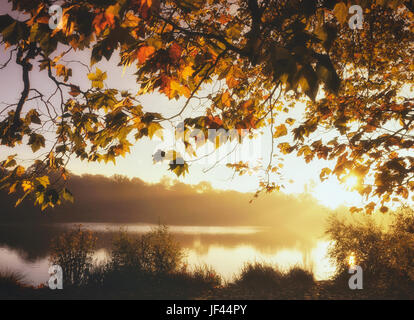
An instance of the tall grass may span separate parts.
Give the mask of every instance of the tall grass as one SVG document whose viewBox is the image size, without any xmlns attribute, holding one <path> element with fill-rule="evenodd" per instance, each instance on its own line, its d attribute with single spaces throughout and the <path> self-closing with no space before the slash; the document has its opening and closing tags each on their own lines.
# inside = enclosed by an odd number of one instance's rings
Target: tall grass
<svg viewBox="0 0 414 320">
<path fill-rule="evenodd" d="M 7 287 L 11 287 L 22 286 L 23 283 L 25 278 L 23 274 L 20 273 L 15 271 L 5 270 L 0 270 L 0 287 L 4 288 Z"/>
<path fill-rule="evenodd" d="M 315 283 L 314 277 L 313 273 L 298 266 L 296 266 L 288 270 L 282 270 L 277 266 L 260 262 L 246 263 L 242 268 L 239 275 L 235 279 L 233 283 L 229 283 L 224 289 L 222 293 L 222 298 L 251 299 L 304 299 L 310 295 Z"/>
<path fill-rule="evenodd" d="M 0 270 L 0 298 L 4 299 L 5 298 L 9 298 L 17 295 L 26 287 L 25 283 L 25 279 L 24 275 L 18 272 L 6 270 Z"/>
</svg>

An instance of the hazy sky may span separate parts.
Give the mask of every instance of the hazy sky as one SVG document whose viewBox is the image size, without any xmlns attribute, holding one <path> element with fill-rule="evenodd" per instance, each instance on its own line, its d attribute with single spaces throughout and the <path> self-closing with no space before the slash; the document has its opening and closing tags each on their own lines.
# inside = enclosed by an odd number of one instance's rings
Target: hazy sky
<svg viewBox="0 0 414 320">
<path fill-rule="evenodd" d="M 151 141 L 146 138 L 138 142 L 131 150 L 131 154 L 123 159 L 118 159 L 116 164 L 91 163 L 81 162 L 75 159 L 69 164 L 69 169 L 78 174 L 90 173 L 110 176 L 114 174 L 126 175 L 130 177 L 138 177 L 147 182 L 158 182 L 165 176 L 175 179 L 175 175 L 169 172 L 167 163 L 154 164 L 152 156 L 158 149 L 162 149 L 166 145 L 158 139 Z M 334 208 L 343 203 L 350 205 L 360 204 L 360 197 L 354 193 L 348 192 L 333 178 L 323 183 L 319 182 L 319 173 L 322 168 L 328 166 L 332 168 L 334 162 L 316 161 L 309 164 L 293 156 L 285 156 L 283 172 L 287 193 L 298 193 L 303 192 L 305 188 L 312 188 L 314 196 L 324 204 Z M 226 160 L 212 168 L 216 160 L 221 158 L 233 147 L 227 146 L 219 153 L 214 154 L 200 163 L 193 163 L 190 168 L 190 174 L 178 180 L 188 184 L 196 184 L 202 181 L 209 181 L 214 188 L 235 190 L 243 192 L 253 192 L 257 189 L 260 176 L 256 175 L 234 176 L 233 171 L 225 166 Z M 117 67 L 118 59 L 115 53 L 110 61 L 104 61 L 94 66 L 93 71 L 98 67 L 109 74 L 105 84 L 108 88 L 127 89 L 134 93 L 139 90 L 133 75 L 136 71 L 135 66 L 125 69 Z M 21 68 L 12 62 L 6 69 L 0 71 L 0 111 L 4 107 L 4 103 L 16 103 L 22 89 Z M 267 166 L 270 150 L 270 140 L 269 129 L 265 128 L 254 142 L 248 140 L 241 152 L 245 155 L 236 160 L 248 160 L 252 164 L 262 163 Z M 168 115 L 173 115 L 182 107 L 183 101 L 168 100 L 165 96 L 157 94 L 138 97 L 146 111 L 156 111 Z M 41 73 L 35 71 L 30 74 L 31 85 L 45 93 L 52 93 L 55 89 L 53 84 L 47 78 L 45 71 Z M 72 81 L 84 88 L 90 86 L 86 68 L 75 63 L 68 63 L 69 67 L 73 68 L 73 74 Z M 33 159 L 29 146 L 22 145 L 15 150 L 0 146 L 0 158 L 2 159 L 11 154 L 18 153 L 20 159 Z M 65 61 L 78 60 L 88 63 L 90 52 L 73 52 L 65 57 Z M 194 102 L 183 116 L 194 116 L 200 113 L 200 107 Z M 9 12 L 10 6 L 6 0 L 0 0 L 0 15 Z M 0 64 L 8 59 L 9 51 L 0 50 Z M 304 105 L 298 105 L 293 115 L 288 116 L 299 117 L 304 109 Z M 29 111 L 34 105 L 27 102 L 23 110 Z M 279 118 L 282 124 L 288 115 L 284 114 Z M 205 88 L 203 94 L 214 88 Z M 290 179 L 294 183 L 287 183 Z M 60 51 L 53 55 L 58 55 Z"/>
</svg>

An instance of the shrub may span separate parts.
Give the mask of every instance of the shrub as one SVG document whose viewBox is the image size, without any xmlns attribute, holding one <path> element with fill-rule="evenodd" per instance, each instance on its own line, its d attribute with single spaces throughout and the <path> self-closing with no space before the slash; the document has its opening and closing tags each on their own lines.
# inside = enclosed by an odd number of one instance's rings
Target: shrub
<svg viewBox="0 0 414 320">
<path fill-rule="evenodd" d="M 274 292 L 279 290 L 282 283 L 283 273 L 277 269 L 270 265 L 265 264 L 256 262 L 257 263 L 248 263 L 244 265 L 238 278 L 236 278 L 235 283 L 238 286 L 242 288 L 251 290 L 253 292 Z"/>
<path fill-rule="evenodd" d="M 183 265 L 182 261 L 184 256 L 182 248 L 165 226 L 161 225 L 142 235 L 133 235 L 122 229 L 114 238 L 113 241 L 110 261 L 106 272 L 104 281 L 106 287 L 116 290 L 130 291 L 134 297 L 144 297 L 148 298 L 160 296 L 165 296 L 166 292 L 164 288 L 167 282 L 171 280 L 174 274 L 178 272 Z"/>
<path fill-rule="evenodd" d="M 158 299 L 188 299 L 204 297 L 220 286 L 222 282 L 221 277 L 211 268 L 207 266 L 200 266 L 193 269 L 194 270 L 189 270 L 185 267 L 181 268 L 181 270 L 159 277 L 157 284 L 157 293 L 155 294 Z"/>
<path fill-rule="evenodd" d="M 240 274 L 236 279 L 233 287 L 229 284 L 230 294 L 235 294 L 234 298 L 274 299 L 304 299 L 306 294 L 314 287 L 315 283 L 313 273 L 296 266 L 291 269 L 284 272 L 277 267 L 270 265 L 256 262 L 246 264 L 242 269 Z"/>
<path fill-rule="evenodd" d="M 283 278 L 283 282 L 285 283 L 285 286 L 296 289 L 300 291 L 306 291 L 310 289 L 315 285 L 315 281 L 313 273 L 298 266 L 295 266 L 286 273 Z"/>
<path fill-rule="evenodd" d="M 385 248 L 386 246 L 387 265 L 391 271 L 392 277 L 389 286 L 389 290 L 392 292 L 399 292 L 402 298 L 408 297 L 414 300 L 414 210 L 408 208 L 404 208 L 395 214 L 393 222 L 390 228 L 390 232 L 387 234 Z"/>
<path fill-rule="evenodd" d="M 111 258 L 112 267 L 116 270 L 120 269 L 147 273 L 148 274 L 158 275 L 167 274 L 178 270 L 182 263 L 183 255 L 183 250 L 166 227 L 161 225 L 149 232 L 137 238 L 130 235 L 125 231 L 121 231 L 113 241 L 113 246 Z"/>
<path fill-rule="evenodd" d="M 367 275 L 379 274 L 387 270 L 386 260 L 384 247 L 385 239 L 385 234 L 381 227 L 375 223 L 374 219 L 366 217 L 364 220 L 356 220 L 352 222 L 347 221 L 336 216 L 331 216 L 328 221 L 328 227 L 326 231 L 332 241 L 328 250 L 328 255 L 331 261 L 336 265 L 337 269 L 336 275 L 337 277 L 344 274 L 348 274 L 349 264 L 349 259 L 352 254 L 355 257 L 357 265 L 361 266 Z"/>
<path fill-rule="evenodd" d="M 392 220 L 388 227 L 379 225 L 373 218 L 366 218 L 361 221 L 346 221 L 335 216 L 330 218 L 327 233 L 333 241 L 328 250 L 328 255 L 333 263 L 338 267 L 335 277 L 336 282 L 345 288 L 349 288 L 347 282 L 349 278 L 348 269 L 349 256 L 353 254 L 356 260 L 355 264 L 363 268 L 364 289 L 369 290 L 376 296 L 401 298 L 414 297 L 414 215 L 411 209 L 406 208 L 391 216 Z"/>
<path fill-rule="evenodd" d="M 88 283 L 89 274 L 90 274 L 93 267 L 93 256 L 96 245 L 96 238 L 92 232 L 84 230 L 80 226 L 66 232 L 52 240 L 50 260 L 52 264 L 58 265 L 62 267 L 64 280 L 65 285 L 74 286 L 80 286 Z"/>
<path fill-rule="evenodd" d="M 217 274 L 215 270 L 208 266 L 204 265 L 205 266 L 200 266 L 195 268 L 191 273 L 193 282 L 193 286 L 198 287 L 200 291 L 211 290 L 218 287 L 222 285 L 222 280 L 221 276 Z"/>
</svg>

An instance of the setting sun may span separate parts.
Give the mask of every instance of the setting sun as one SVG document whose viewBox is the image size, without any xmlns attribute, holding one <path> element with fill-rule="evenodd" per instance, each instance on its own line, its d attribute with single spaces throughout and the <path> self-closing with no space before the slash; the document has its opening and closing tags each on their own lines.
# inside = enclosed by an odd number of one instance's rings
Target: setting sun
<svg viewBox="0 0 414 320">
<path fill-rule="evenodd" d="M 217 316 L 238 319 L 261 318 L 249 307 L 245 318 L 246 300 L 414 299 L 414 0 L 373 1 L 313 0 L 120 0 L 44 1 L 0 0 L 0 225 L 0 300 L 97 300 L 197 301 L 185 303 L 135 308 L 137 318 L 150 311 L 153 319 L 213 318 Z M 210 304 L 210 311 L 196 304 L 207 301 L 240 301 L 244 304 Z"/>
<path fill-rule="evenodd" d="M 348 263 L 350 267 L 351 267 L 355 266 L 356 262 L 354 253 L 352 253 L 349 258 Z"/>
<path fill-rule="evenodd" d="M 358 183 L 358 178 L 356 176 L 352 175 L 348 177 L 345 182 L 345 186 L 349 189 L 351 189 L 355 187 Z"/>
<path fill-rule="evenodd" d="M 320 203 L 332 209 L 336 209 L 342 205 L 349 206 L 353 206 L 360 205 L 362 200 L 360 195 L 355 191 L 351 191 L 347 180 L 346 184 L 341 184 L 336 178 L 332 178 L 322 183 L 317 184 L 313 189 L 311 193 Z M 349 181 L 350 183 L 353 181 Z"/>
</svg>

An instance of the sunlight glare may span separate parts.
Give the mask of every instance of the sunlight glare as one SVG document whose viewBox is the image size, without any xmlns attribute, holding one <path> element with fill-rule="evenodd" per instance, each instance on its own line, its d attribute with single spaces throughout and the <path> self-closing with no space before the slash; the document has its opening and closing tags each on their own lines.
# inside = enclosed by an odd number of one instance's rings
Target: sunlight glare
<svg viewBox="0 0 414 320">
<path fill-rule="evenodd" d="M 358 178 L 356 176 L 352 175 L 350 176 L 346 179 L 345 184 L 348 189 L 351 189 L 355 187 L 358 183 Z"/>
<path fill-rule="evenodd" d="M 350 191 L 347 186 L 342 184 L 335 178 L 330 178 L 322 183 L 318 183 L 311 192 L 314 197 L 322 204 L 332 209 L 336 209 L 342 205 L 351 206 L 357 206 L 361 204 L 362 199 L 360 195 L 355 191 Z"/>
<path fill-rule="evenodd" d="M 352 252 L 349 258 L 349 259 L 348 263 L 350 267 L 351 267 L 355 266 L 356 262 L 354 253 Z"/>
</svg>

